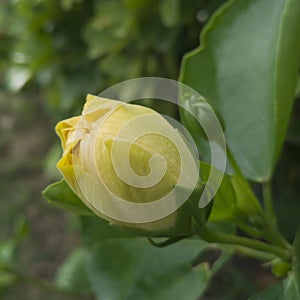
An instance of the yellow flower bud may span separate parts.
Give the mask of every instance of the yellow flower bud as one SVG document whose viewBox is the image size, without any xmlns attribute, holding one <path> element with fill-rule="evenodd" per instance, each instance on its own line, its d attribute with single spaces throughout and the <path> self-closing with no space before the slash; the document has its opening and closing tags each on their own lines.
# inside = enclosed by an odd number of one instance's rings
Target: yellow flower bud
<svg viewBox="0 0 300 300">
<path fill-rule="evenodd" d="M 145 107 L 88 95 L 82 114 L 83 115 L 59 122 L 56 127 L 56 131 L 62 141 L 63 155 L 57 165 L 70 187 L 90 209 L 103 218 L 116 225 L 137 233 L 154 236 L 179 236 L 191 233 L 191 216 L 189 208 L 184 203 L 195 188 L 198 178 L 198 171 L 197 164 L 184 138 L 165 118 L 151 109 Z"/>
</svg>

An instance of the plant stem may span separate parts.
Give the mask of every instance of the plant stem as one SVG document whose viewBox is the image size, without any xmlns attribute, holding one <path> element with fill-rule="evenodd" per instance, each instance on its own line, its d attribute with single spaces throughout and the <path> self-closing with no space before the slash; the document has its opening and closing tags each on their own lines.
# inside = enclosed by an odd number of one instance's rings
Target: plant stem
<svg viewBox="0 0 300 300">
<path fill-rule="evenodd" d="M 257 240 L 251 239 L 244 237 L 231 235 L 217 232 L 210 230 L 207 226 L 202 224 L 201 226 L 198 226 L 198 233 L 201 238 L 206 241 L 212 243 L 230 244 L 233 245 L 241 246 L 252 249 L 265 252 L 272 253 L 281 258 L 285 261 L 289 261 L 291 258 L 291 253 L 289 249 L 286 249 Z"/>
<path fill-rule="evenodd" d="M 265 262 L 269 262 L 275 259 L 276 259 L 276 255 L 265 252 L 252 249 L 241 246 L 235 246 L 234 248 L 235 252 L 236 252 L 239 254 L 254 258 Z"/>
<path fill-rule="evenodd" d="M 276 228 L 270 226 L 270 227 L 265 230 L 263 234 L 264 238 L 268 241 L 272 243 L 281 247 L 291 248 L 292 247 L 288 241 L 278 232 Z"/>
<path fill-rule="evenodd" d="M 276 219 L 275 210 L 273 204 L 271 189 L 271 185 L 270 182 L 266 182 L 262 184 L 263 199 L 264 205 L 265 214 L 267 222 L 273 227 L 276 227 Z"/>
<path fill-rule="evenodd" d="M 234 224 L 240 229 L 249 235 L 256 238 L 260 238 L 262 237 L 262 233 L 261 231 L 256 229 L 257 228 L 252 227 L 247 224 L 246 224 L 238 219 L 236 219 L 235 221 L 234 219 Z"/>
<path fill-rule="evenodd" d="M 211 231 L 206 227 L 204 230 L 202 224 L 201 228 L 202 232 L 199 231 L 201 237 L 210 242 L 229 244 L 233 244 L 265 252 L 272 253 L 285 260 L 291 260 L 291 246 L 278 231 L 276 225 L 276 218 L 275 211 L 273 206 L 270 182 L 267 182 L 262 185 L 263 190 L 264 212 L 262 216 L 265 220 L 265 224 L 264 229 L 258 230 L 240 222 L 238 225 L 244 231 L 253 236 L 264 238 L 268 243 L 256 240 L 238 236 L 233 236 Z M 248 181 L 244 176 L 228 146 L 227 149 L 227 153 L 228 159 L 235 173 L 241 180 L 245 187 L 252 191 L 251 187 Z"/>
<path fill-rule="evenodd" d="M 288 247 L 292 247 L 291 246 L 282 235 L 278 232 L 277 227 L 277 222 L 275 210 L 273 204 L 271 188 L 271 186 L 270 182 L 266 182 L 262 184 L 263 199 L 264 205 L 264 214 L 267 225 L 265 230 L 264 233 L 264 237 L 269 241 L 280 246 Z"/>
</svg>

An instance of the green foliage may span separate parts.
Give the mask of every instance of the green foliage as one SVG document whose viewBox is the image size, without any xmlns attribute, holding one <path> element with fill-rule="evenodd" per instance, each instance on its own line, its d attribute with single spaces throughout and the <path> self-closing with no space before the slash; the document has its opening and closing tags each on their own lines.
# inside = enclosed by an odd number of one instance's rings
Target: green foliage
<svg viewBox="0 0 300 300">
<path fill-rule="evenodd" d="M 233 220 L 235 216 L 236 212 L 236 200 L 233 188 L 231 183 L 229 177 L 225 175 L 222 181 L 221 185 L 216 194 L 213 201 L 213 204 L 209 218 L 210 221 L 218 221 Z M 205 162 L 201 162 L 200 167 L 200 171 L 201 177 L 204 182 L 207 180 L 211 166 Z"/>
<path fill-rule="evenodd" d="M 299 63 L 300 44 L 298 37 L 300 25 L 300 3 L 296 0 L 282 1 L 248 0 L 246 1 L 230 1 L 220 10 L 216 13 L 202 33 L 202 42 L 201 46 L 187 55 L 184 60 L 181 71 L 181 80 L 208 98 L 224 120 L 226 140 L 244 174 L 249 178 L 260 182 L 268 180 L 272 175 L 285 134 L 293 101 Z"/>
<path fill-rule="evenodd" d="M 80 198 L 73 192 L 67 184 L 63 178 L 61 181 L 52 184 L 47 187 L 43 192 L 43 194 L 50 204 L 70 211 L 77 214 L 84 215 L 95 215 L 88 207 L 84 205 Z"/>
<path fill-rule="evenodd" d="M 171 299 L 175 297 L 182 299 L 196 299 L 204 289 L 209 278 L 210 272 L 204 264 L 193 268 L 189 260 L 196 255 L 201 248 L 198 241 L 186 241 L 161 249 L 153 248 L 146 240 L 136 239 L 134 240 L 108 240 L 99 244 L 93 251 L 89 267 L 90 273 L 90 280 L 98 299 L 149 299 Z M 119 255 L 115 256 L 117 250 Z"/>
<path fill-rule="evenodd" d="M 296 290 L 295 279 L 293 276 L 290 276 L 283 281 L 278 282 L 278 283 L 271 286 L 257 295 L 250 298 L 249 300 L 266 300 L 264 299 L 280 300 L 284 299 L 285 300 L 295 300 L 299 299 L 300 296 Z"/>
<path fill-rule="evenodd" d="M 295 279 L 295 283 L 298 294 L 300 297 L 300 231 L 298 231 L 294 242 L 294 251 L 295 259 L 293 267 L 294 275 Z"/>
<path fill-rule="evenodd" d="M 22 91 L 41 100 L 41 107 L 51 118 L 51 123 L 80 112 L 86 92 L 96 94 L 105 88 L 120 81 L 141 76 L 157 76 L 177 78 L 182 55 L 197 46 L 199 33 L 206 19 L 224 1 L 142 0 L 89 0 L 25 0 L 0 3 L 0 89 L 16 93 Z M 270 181 L 284 140 L 293 102 L 299 64 L 300 43 L 298 37 L 300 29 L 300 3 L 296 0 L 230 0 L 216 12 L 202 32 L 200 46 L 185 56 L 180 72 L 181 80 L 198 91 L 208 99 L 224 123 L 226 138 L 238 166 L 247 178 L 260 182 Z M 188 239 L 163 249 L 156 249 L 143 239 L 114 227 L 94 215 L 62 180 L 49 186 L 43 193 L 50 204 L 84 216 L 80 217 L 82 241 L 58 270 L 55 282 L 57 290 L 82 296 L 93 294 L 99 299 L 196 299 L 203 294 L 215 274 L 231 255 L 218 245 L 225 253 L 218 258 L 211 269 L 205 261 L 204 253 L 211 253 L 211 248 L 201 240 Z M 234 224 L 251 236 L 264 238 L 258 244 L 260 249 L 269 249 L 270 253 L 236 247 L 240 252 L 265 259 L 278 276 L 289 276 L 250 299 L 283 299 L 292 300 L 300 298 L 300 238 L 298 233 L 292 247 L 281 237 L 273 236 L 277 229 L 270 226 L 263 217 L 264 212 L 255 194 L 232 162 L 214 199 L 209 218 L 209 229 L 222 233 Z M 286 176 L 295 183 L 299 177 L 299 124 L 297 116 L 292 119 L 288 140 L 294 145 L 291 171 L 284 169 L 275 181 L 281 197 L 280 213 L 285 215 L 284 223 L 293 222 L 289 234 L 293 237 L 299 212 L 298 193 L 288 194 L 290 187 L 283 183 Z M 0 291 L 27 276 L 16 269 L 19 243 L 27 232 L 26 222 L 20 219 L 12 238 L 0 244 Z M 201 129 L 191 122 L 190 116 L 182 116 L 186 126 L 193 124 L 191 133 L 197 141 L 202 155 L 208 158 L 207 145 L 201 135 Z M 235 229 L 220 236 L 234 242 L 247 240 L 235 235 Z M 3 133 L 0 140 L 1 154 L 5 152 L 6 144 L 12 141 Z M 55 144 L 47 162 L 53 166 L 58 152 Z M 201 177 L 205 181 L 209 164 L 201 164 Z M 14 111 L 25 111 L 24 104 L 18 102 Z M 273 249 L 287 260 L 275 258 Z M 49 167 L 48 174 L 55 177 L 56 173 Z M 290 198 L 295 199 L 293 205 L 286 205 Z M 27 114 L 27 119 L 35 119 L 32 114 Z M 9 177 L 14 172 L 8 167 Z M 299 78 L 296 95 L 299 95 Z M 294 256 L 290 262 L 291 248 Z M 10 95 L 7 104 L 13 100 Z M 0 115 L 0 128 L 3 123 Z"/>
<path fill-rule="evenodd" d="M 3 62 L 2 67 L 6 71 L 5 82 L 7 88 L 14 92 L 26 89 L 31 90 L 36 87 L 45 100 L 46 111 L 51 115 L 54 121 L 78 112 L 86 93 L 98 94 L 101 90 L 119 81 L 141 76 L 163 76 L 176 79 L 178 73 L 181 56 L 188 50 L 195 46 L 200 30 L 195 16 L 197 11 L 204 5 L 194 0 L 188 2 L 182 1 L 165 1 L 161 3 L 157 1 L 115 0 L 91 1 L 27 0 L 9 2 L 1 4 L 0 24 L 4 24 L 1 30 L 6 42 L 1 45 Z M 177 3 L 177 8 L 170 12 L 168 8 L 172 2 Z"/>
<path fill-rule="evenodd" d="M 11 286 L 19 281 L 19 275 L 16 270 L 18 264 L 19 256 L 19 249 L 20 243 L 27 235 L 28 229 L 26 221 L 23 217 L 20 217 L 15 220 L 13 236 L 10 239 L 0 243 L 0 297 L 2 291 L 8 287 Z"/>
<path fill-rule="evenodd" d="M 106 221 L 98 217 L 81 217 L 81 229 L 83 237 L 84 244 L 88 246 L 92 246 L 94 243 L 99 241 L 114 238 L 112 239 L 121 238 L 129 238 L 136 237 L 136 236 L 129 233 L 118 228 L 113 227 Z"/>
<path fill-rule="evenodd" d="M 57 274 L 56 273 L 55 283 L 59 288 L 63 290 L 72 292 L 76 292 L 80 294 L 87 294 L 91 293 L 91 289 L 90 284 L 86 270 L 86 266 L 88 261 L 89 251 L 88 249 L 82 247 L 78 247 L 70 254 L 65 262 L 61 266 Z"/>
<path fill-rule="evenodd" d="M 228 145 L 234 154 L 229 153 L 230 167 L 215 197 L 209 219 L 209 228 L 201 220 L 196 227 L 201 238 L 208 241 L 237 245 L 255 250 L 250 254 L 265 259 L 273 266 L 273 273 L 283 277 L 291 268 L 291 248 L 270 220 L 270 211 L 265 213 L 244 176 L 259 182 L 270 181 L 283 142 L 293 101 L 299 62 L 300 45 L 295 37 L 300 29 L 300 23 L 297 17 L 300 7 L 294 0 L 280 1 L 271 7 L 268 2 L 260 0 L 240 2 L 232 0 L 228 2 L 213 16 L 202 34 L 201 46 L 186 56 L 181 68 L 181 80 L 198 91 L 208 99 L 225 124 L 225 132 Z M 192 299 L 200 295 L 209 282 L 210 275 L 205 264 L 192 269 L 189 250 L 199 250 L 199 242 L 186 240 L 162 250 L 153 249 L 145 240 L 134 238 L 112 228 L 107 223 L 96 218 L 82 218 L 82 232 L 89 249 L 76 252 L 65 264 L 58 278 L 60 283 L 78 268 L 86 267 L 83 275 L 88 287 L 98 298 L 117 299 L 122 298 L 165 299 L 176 296 Z M 178 58 L 176 50 L 167 58 L 178 35 L 178 27 L 185 19 L 180 17 L 180 2 L 167 0 L 157 6 L 148 1 L 137 3 L 133 1 L 103 1 L 95 5 L 96 17 L 90 18 L 83 32 L 83 39 L 89 47 L 88 55 L 91 60 L 101 60 L 99 67 L 111 80 L 139 76 L 145 72 L 150 75 L 160 67 L 153 62 L 165 65 L 167 60 L 173 65 Z M 297 255 L 295 267 L 285 280 L 265 291 L 258 297 L 297 297 Z M 219 221 L 231 221 L 251 236 L 264 238 L 267 243 L 217 231 Z M 199 143 L 200 153 L 205 156 L 207 145 L 203 138 L 203 132 L 191 121 L 190 116 L 183 114 L 183 121 Z M 67 203 L 61 193 L 68 188 L 64 182 L 63 189 L 54 190 L 62 184 L 58 183 L 44 193 L 64 207 Z M 209 164 L 201 164 L 201 177 L 205 182 L 210 168 Z M 182 105 L 190 105 L 200 117 L 199 100 Z M 152 25 L 150 32 L 150 22 L 158 11 L 162 20 Z M 287 60 L 284 55 L 289 48 L 293 50 Z M 172 70 L 165 68 L 170 77 L 174 74 Z M 188 281 L 190 289 L 184 288 Z M 195 220 L 200 216 L 195 211 Z M 115 250 L 121 251 L 116 257 Z M 293 78 L 288 83 L 285 78 Z M 132 50 L 129 44 L 136 45 Z M 67 287 L 72 290 L 72 283 Z M 156 54 L 162 55 L 158 60 Z M 143 52 L 143 58 L 138 55 Z M 169 260 L 170 255 L 175 259 Z M 149 55 L 144 56 L 151 49 Z"/>
<path fill-rule="evenodd" d="M 82 229 L 84 240 L 83 247 L 76 249 L 63 264 L 56 277 L 57 286 L 68 291 L 94 293 L 98 299 L 121 299 L 136 299 L 170 299 L 176 296 L 181 298 L 194 299 L 202 293 L 213 276 L 226 262 L 230 256 L 230 252 L 226 251 L 215 261 L 211 269 L 202 257 L 202 253 L 210 252 L 210 248 L 206 243 L 195 240 L 185 240 L 163 249 L 154 248 L 147 240 L 131 236 L 124 232 L 111 228 L 107 222 L 95 217 L 82 217 Z M 188 284 L 189 290 L 185 289 Z"/>
</svg>

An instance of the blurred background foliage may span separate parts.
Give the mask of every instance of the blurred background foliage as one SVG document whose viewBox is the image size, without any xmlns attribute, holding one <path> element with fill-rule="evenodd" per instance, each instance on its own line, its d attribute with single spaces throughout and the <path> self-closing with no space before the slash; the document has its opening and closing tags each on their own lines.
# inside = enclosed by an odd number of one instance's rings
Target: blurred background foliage
<svg viewBox="0 0 300 300">
<path fill-rule="evenodd" d="M 88 296 L 58 292 L 41 279 L 52 280 L 59 267 L 70 252 L 80 241 L 80 222 L 77 217 L 49 206 L 41 196 L 40 191 L 50 182 L 60 177 L 55 167 L 60 151 L 59 141 L 55 136 L 53 127 L 58 120 L 80 113 L 86 93 L 98 94 L 107 87 L 124 80 L 144 76 L 157 76 L 177 79 L 183 54 L 197 46 L 201 30 L 212 13 L 225 1 L 221 0 L 98 0 L 5 0 L 0 2 L 0 187 L 1 194 L 0 211 L 0 299 L 94 299 Z M 300 209 L 299 193 L 300 167 L 300 104 L 297 100 L 286 144 L 274 181 L 274 188 L 280 225 L 286 236 L 291 239 L 300 223 L 298 213 Z M 217 278 L 223 282 L 222 299 L 233 299 L 234 295 L 240 299 L 275 280 L 250 261 L 253 270 L 249 272 L 249 260 L 236 260 L 226 267 L 233 271 L 226 275 L 227 279 Z M 205 299 L 215 299 L 219 296 L 218 291 L 211 289 Z M 227 287 L 229 279 L 233 283 L 234 292 Z M 249 284 L 249 277 L 254 278 L 255 286 Z"/>
</svg>

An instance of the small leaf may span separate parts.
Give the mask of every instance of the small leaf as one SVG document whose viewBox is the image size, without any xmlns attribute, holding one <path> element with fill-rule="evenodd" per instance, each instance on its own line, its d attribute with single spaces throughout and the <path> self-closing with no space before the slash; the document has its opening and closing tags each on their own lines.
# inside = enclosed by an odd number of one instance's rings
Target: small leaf
<svg viewBox="0 0 300 300">
<path fill-rule="evenodd" d="M 291 269 L 291 264 L 280 260 L 275 260 L 272 264 L 272 272 L 274 275 L 278 277 L 282 277 L 286 275 Z"/>
<path fill-rule="evenodd" d="M 15 240 L 8 240 L 0 244 L 0 270 L 1 268 L 5 269 L 7 266 L 9 267 L 13 265 L 15 261 L 16 250 L 17 244 Z"/>
<path fill-rule="evenodd" d="M 4 272 L 0 271 L 0 291 L 5 288 L 14 284 L 18 281 L 18 277 L 14 274 L 8 272 Z"/>
<path fill-rule="evenodd" d="M 235 194 L 236 200 L 236 205 L 238 210 L 244 214 L 250 216 L 262 213 L 262 209 L 256 197 L 247 182 L 243 181 L 239 176 L 234 175 L 230 177 L 230 179 Z"/>
<path fill-rule="evenodd" d="M 43 192 L 43 194 L 50 204 L 57 207 L 65 209 L 77 214 L 85 215 L 89 216 L 96 215 L 87 207 L 86 207 L 80 199 L 71 189 L 67 184 L 63 178 L 61 181 L 52 184 L 47 187 Z"/>
<path fill-rule="evenodd" d="M 221 184 L 213 200 L 213 204 L 209 218 L 209 221 L 220 221 L 229 220 L 233 219 L 235 215 L 236 201 L 235 196 L 230 179 L 225 173 Z M 212 166 L 204 162 L 201 162 L 200 167 L 200 172 L 202 180 L 205 182 L 207 181 L 210 170 Z"/>
</svg>

